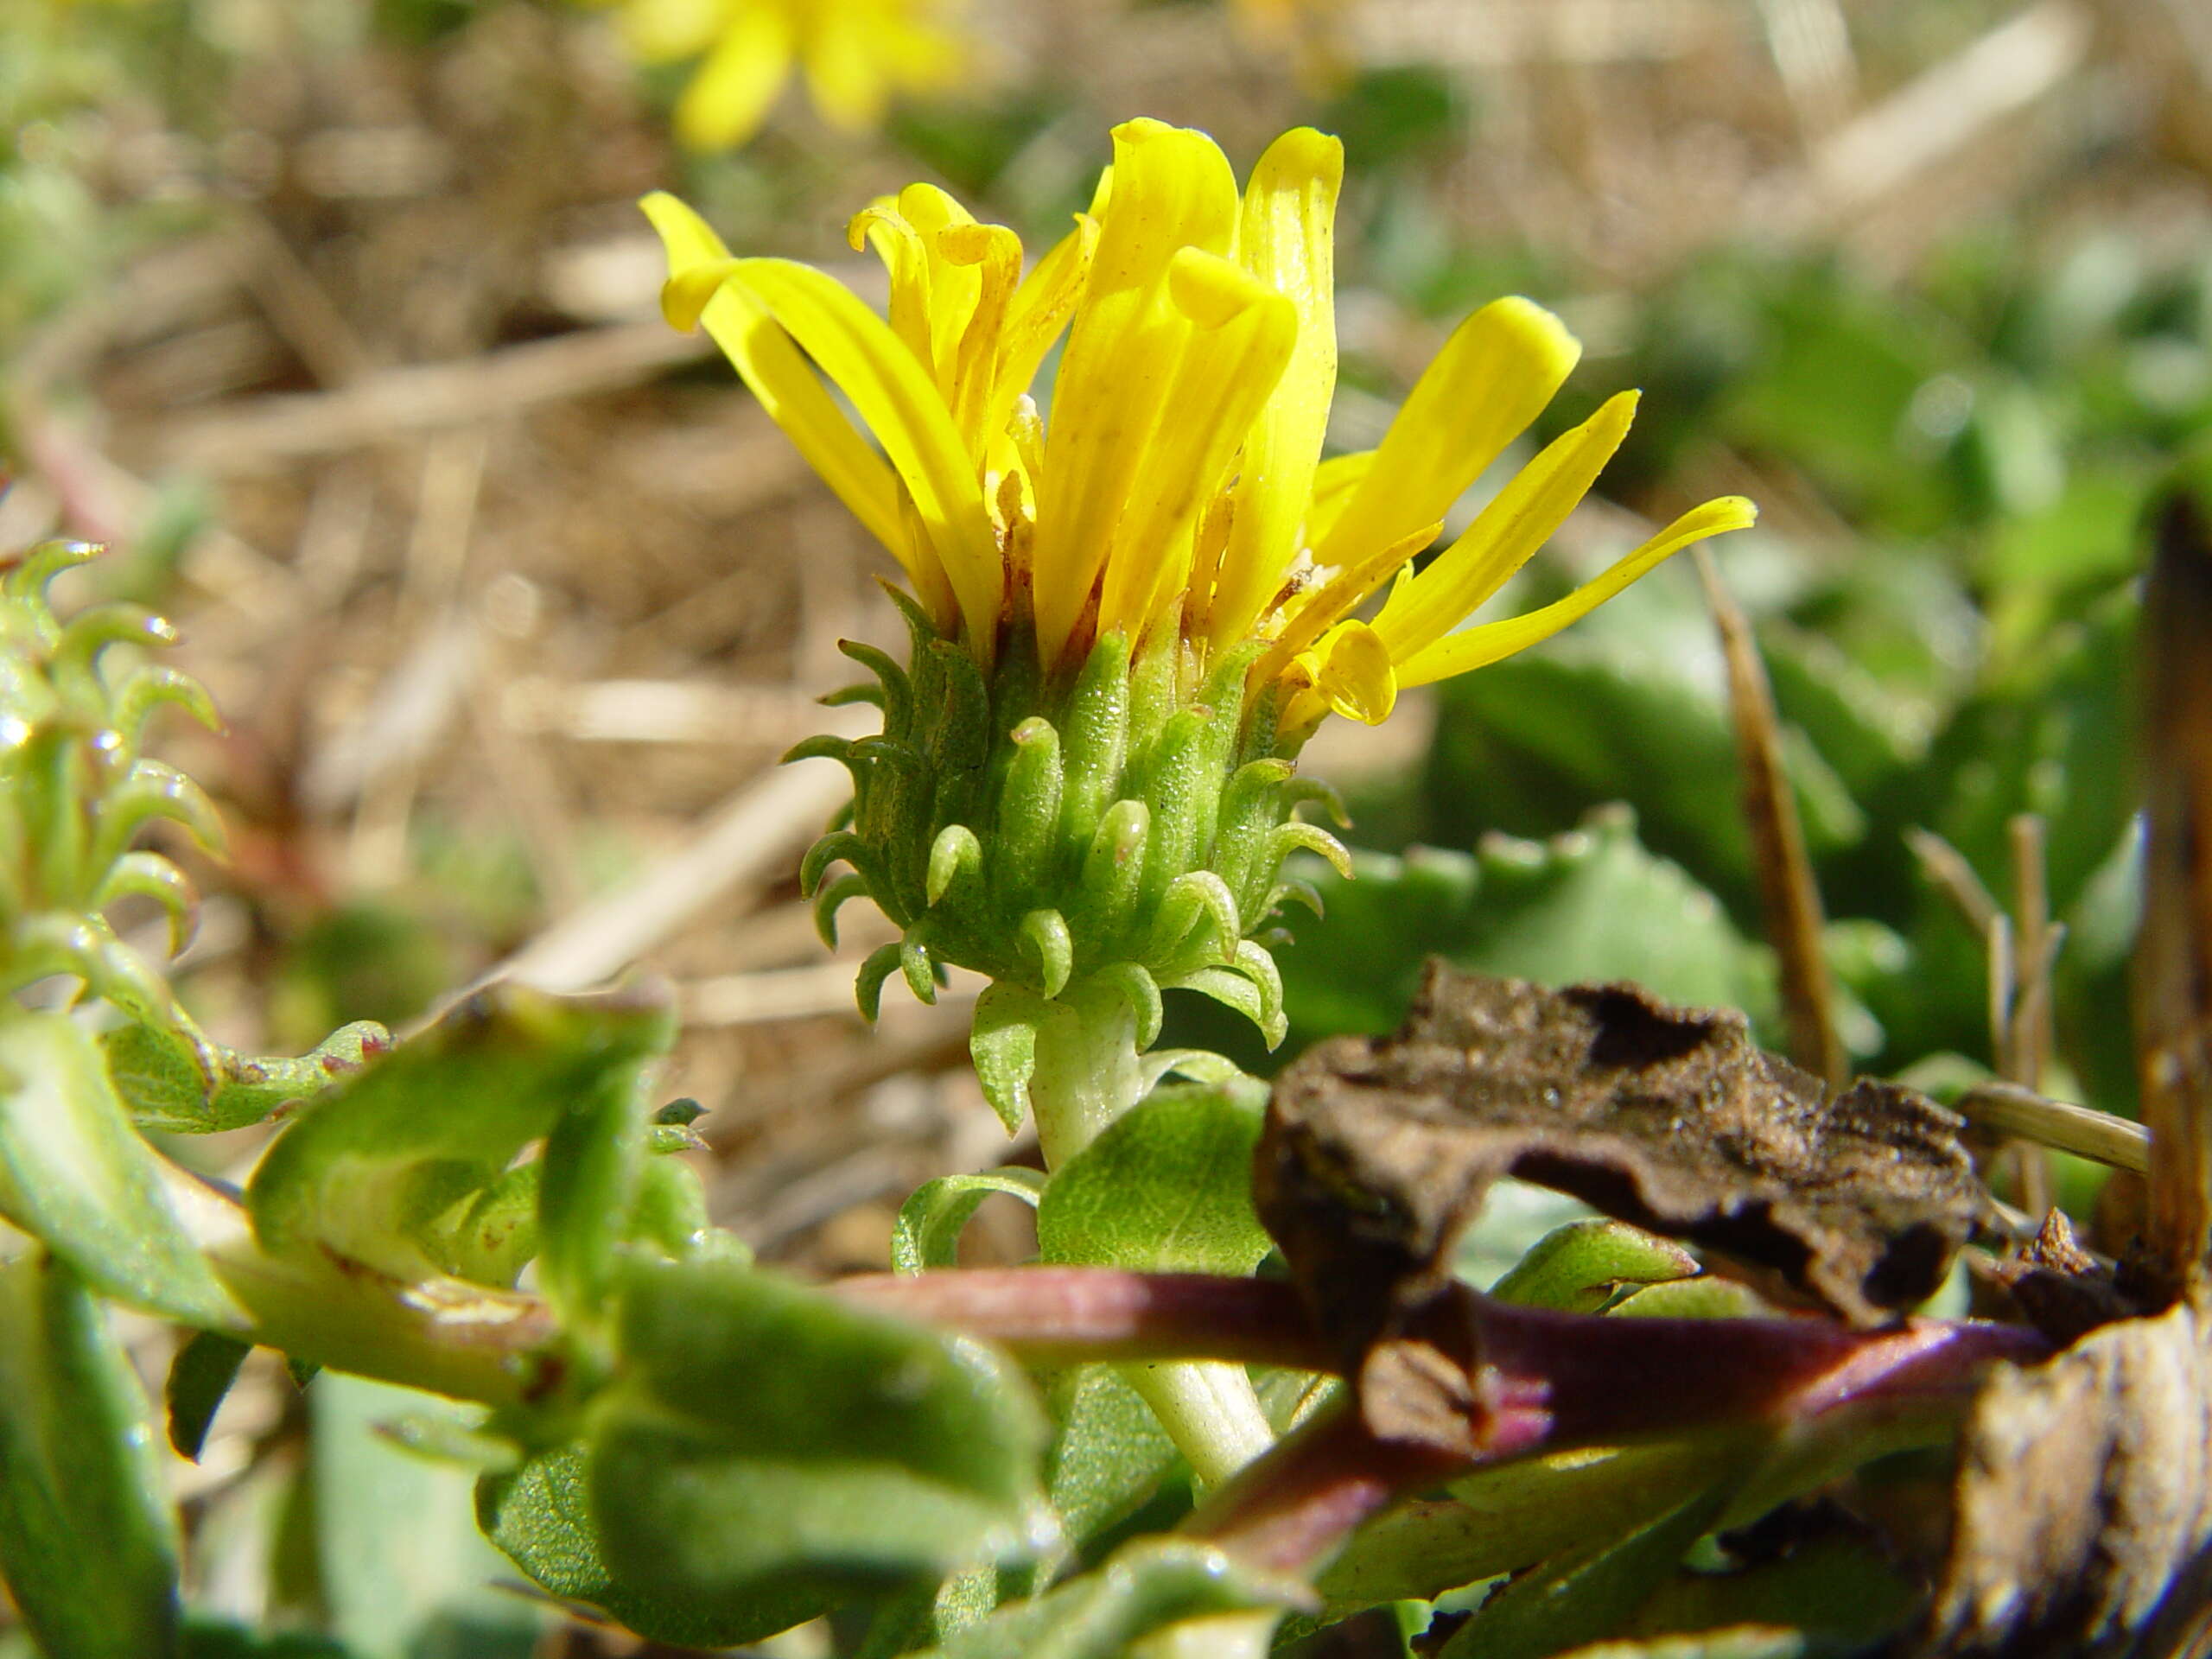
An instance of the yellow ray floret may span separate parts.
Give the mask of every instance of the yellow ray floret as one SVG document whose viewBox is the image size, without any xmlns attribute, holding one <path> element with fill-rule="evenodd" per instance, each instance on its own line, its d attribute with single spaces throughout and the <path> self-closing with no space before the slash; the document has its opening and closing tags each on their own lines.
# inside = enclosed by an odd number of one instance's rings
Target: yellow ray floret
<svg viewBox="0 0 2212 1659">
<path fill-rule="evenodd" d="M 1629 430 L 1637 394 L 1624 391 L 1522 465 L 1457 538 L 1412 575 L 1456 499 L 1527 432 L 1575 367 L 1581 348 L 1555 316 L 1525 299 L 1503 298 L 1473 313 L 1448 339 L 1373 452 L 1322 458 L 1336 370 L 1332 246 L 1342 147 L 1310 129 L 1287 132 L 1261 157 L 1242 192 L 1222 151 L 1204 134 L 1140 119 L 1115 129 L 1114 159 L 1088 214 L 1024 276 L 1020 242 L 925 184 L 868 205 L 852 222 L 852 240 L 880 256 L 891 276 L 887 321 L 820 272 L 781 260 L 734 258 L 690 210 L 663 194 L 645 202 L 671 260 L 664 308 L 678 327 L 703 322 L 770 414 L 903 568 L 936 626 L 988 665 L 1017 633 L 1048 672 L 1071 671 L 1100 638 L 1179 645 L 1195 668 L 1240 651 L 1255 657 L 1249 696 L 1274 693 L 1287 731 L 1332 711 L 1372 723 L 1388 715 L 1398 690 L 1479 667 L 1549 636 L 1686 545 L 1753 522 L 1751 504 L 1729 497 L 1700 505 L 1567 598 L 1521 618 L 1462 626 L 1546 542 L 1586 496 Z M 1033 400 L 1030 384 L 1063 329 L 1067 336 L 1049 399 Z M 825 376 L 861 418 L 856 430 L 822 384 Z M 1386 583 L 1390 594 L 1370 618 L 1357 614 Z"/>
</svg>

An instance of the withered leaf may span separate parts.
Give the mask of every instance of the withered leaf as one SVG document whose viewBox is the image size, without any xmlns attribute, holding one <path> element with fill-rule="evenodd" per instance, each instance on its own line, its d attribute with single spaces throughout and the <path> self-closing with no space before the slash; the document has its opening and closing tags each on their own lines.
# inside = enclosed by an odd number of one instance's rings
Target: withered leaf
<svg viewBox="0 0 2212 1659">
<path fill-rule="evenodd" d="M 1941 1656 L 2131 1656 L 2134 1659 L 2195 1659 L 2212 1648 L 2212 1316 L 2184 1301 L 2158 1317 L 2107 1323 L 2042 1366 L 2000 1369 L 1981 1389 L 1961 1439 L 1955 1492 L 1953 1541 L 1921 1650 Z"/>
<path fill-rule="evenodd" d="M 1433 961 L 1405 1027 L 1389 1039 L 1338 1038 L 1315 1046 L 1277 1081 L 1255 1171 L 1260 1211 L 1326 1332 L 1357 1354 L 1446 1284 L 1452 1245 L 1494 1179 L 1507 1173 L 1572 1193 L 1614 1217 L 1769 1269 L 1857 1324 L 1870 1325 L 1931 1294 L 1986 1200 L 1957 1135 L 1961 1120 L 1909 1090 L 1865 1079 L 1833 1098 L 1817 1080 L 1756 1046 L 1739 1013 L 1672 1007 L 1633 984 L 1584 985 L 1553 992 L 1522 981 L 1467 974 Z"/>
<path fill-rule="evenodd" d="M 2101 1262 L 2080 1244 L 2065 1212 L 2053 1208 L 2033 1239 L 2016 1255 L 1996 1266 L 1993 1277 L 2008 1291 L 2034 1325 L 2057 1343 L 2072 1343 L 2099 1325 L 2137 1315 L 2144 1311 L 2122 1288 L 2111 1264 Z"/>
</svg>

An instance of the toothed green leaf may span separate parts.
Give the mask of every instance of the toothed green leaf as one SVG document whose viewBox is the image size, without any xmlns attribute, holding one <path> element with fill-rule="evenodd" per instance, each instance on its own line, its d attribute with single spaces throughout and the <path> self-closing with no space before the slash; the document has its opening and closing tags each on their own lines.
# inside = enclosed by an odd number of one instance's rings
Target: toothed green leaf
<svg viewBox="0 0 2212 1659">
<path fill-rule="evenodd" d="M 147 1130 L 187 1134 L 217 1133 L 258 1123 L 287 1104 L 308 1098 L 376 1059 L 391 1044 L 390 1033 L 373 1021 L 360 1021 L 340 1028 L 305 1056 L 249 1058 L 213 1044 L 197 1043 L 174 1027 L 130 1024 L 105 1033 L 100 1041 L 111 1077 L 140 1126 Z"/>
</svg>

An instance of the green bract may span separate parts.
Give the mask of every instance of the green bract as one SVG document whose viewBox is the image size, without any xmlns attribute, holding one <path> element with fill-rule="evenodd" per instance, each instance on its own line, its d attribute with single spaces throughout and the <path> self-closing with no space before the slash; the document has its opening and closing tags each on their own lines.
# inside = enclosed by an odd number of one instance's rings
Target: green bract
<svg viewBox="0 0 2212 1659">
<path fill-rule="evenodd" d="M 1312 902 L 1310 888 L 1279 879 L 1284 858 L 1304 847 L 1342 866 L 1347 855 L 1332 835 L 1293 816 L 1301 802 L 1337 805 L 1327 786 L 1296 778 L 1268 698 L 1246 708 L 1249 653 L 1230 654 L 1198 681 L 1185 649 L 1171 639 L 1133 657 L 1125 638 L 1103 637 L 1071 682 L 1043 679 L 1027 639 L 1010 640 L 988 678 L 966 647 L 941 637 L 920 610 L 899 595 L 913 638 L 909 665 L 849 641 L 843 649 L 877 677 L 834 700 L 874 702 L 884 710 L 882 733 L 853 741 L 826 735 L 798 746 L 791 757 L 830 756 L 850 768 L 855 786 L 850 821 L 814 844 L 801 873 L 827 936 L 841 904 L 865 893 L 904 931 L 862 965 L 857 993 L 872 1018 L 885 980 L 896 971 L 922 1001 L 932 1001 L 944 964 L 969 968 L 1032 1000 L 999 999 L 1021 1026 L 1048 1017 L 1038 1002 L 1078 1001 L 1089 986 L 1124 999 L 1136 1019 L 1141 1048 L 1157 1033 L 1162 988 L 1194 988 L 1248 1014 L 1273 1043 L 1282 1036 L 1280 980 L 1261 932 L 1286 901 Z M 851 873 L 824 883 L 826 871 L 842 861 Z"/>
</svg>

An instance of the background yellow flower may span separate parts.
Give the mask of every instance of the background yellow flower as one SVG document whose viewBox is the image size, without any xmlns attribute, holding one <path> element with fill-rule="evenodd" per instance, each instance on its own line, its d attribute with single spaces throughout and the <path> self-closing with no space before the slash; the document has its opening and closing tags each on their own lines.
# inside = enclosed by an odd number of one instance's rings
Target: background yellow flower
<svg viewBox="0 0 2212 1659">
<path fill-rule="evenodd" d="M 969 58 L 969 42 L 948 23 L 946 0 L 627 0 L 622 9 L 622 34 L 633 54 L 647 63 L 702 60 L 675 109 L 675 127 L 680 141 L 695 150 L 737 148 L 751 139 L 794 71 L 803 79 L 814 107 L 831 124 L 846 130 L 873 130 L 897 93 L 943 88 L 956 79 Z"/>
</svg>

